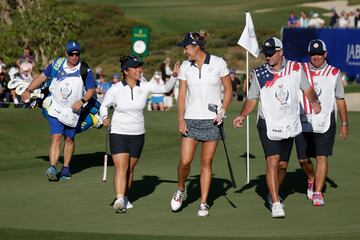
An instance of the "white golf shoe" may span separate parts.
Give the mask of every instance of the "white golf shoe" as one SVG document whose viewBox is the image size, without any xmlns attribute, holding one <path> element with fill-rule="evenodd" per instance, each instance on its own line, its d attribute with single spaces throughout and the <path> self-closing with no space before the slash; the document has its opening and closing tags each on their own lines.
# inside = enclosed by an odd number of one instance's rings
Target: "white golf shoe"
<svg viewBox="0 0 360 240">
<path fill-rule="evenodd" d="M 114 202 L 113 206 L 113 210 L 114 208 L 115 213 L 126 213 L 126 210 L 124 202 L 124 198 L 119 198 Z"/>
<path fill-rule="evenodd" d="M 205 217 L 209 215 L 209 206 L 205 203 L 206 204 L 201 203 L 199 207 L 199 209 L 197 213 L 197 215 L 201 217 Z"/>
<path fill-rule="evenodd" d="M 181 207 L 183 201 L 185 201 L 186 197 L 186 191 L 181 191 L 178 189 L 177 189 L 174 194 L 171 200 L 171 205 L 172 211 L 178 211 Z"/>
<path fill-rule="evenodd" d="M 129 201 L 127 196 L 125 196 L 124 199 L 124 204 L 126 208 L 126 209 L 130 209 L 134 208 L 133 204 Z"/>
<path fill-rule="evenodd" d="M 269 208 L 272 209 L 273 203 L 270 193 L 267 195 L 267 199 L 269 206 Z M 284 207 L 283 200 L 280 196 L 278 198 L 283 207 Z"/>
<path fill-rule="evenodd" d="M 283 209 L 283 205 L 279 202 L 275 202 L 274 204 L 273 202 L 272 209 L 271 207 L 272 212 L 271 214 L 273 218 L 283 218 L 285 217 L 285 213 Z"/>
</svg>

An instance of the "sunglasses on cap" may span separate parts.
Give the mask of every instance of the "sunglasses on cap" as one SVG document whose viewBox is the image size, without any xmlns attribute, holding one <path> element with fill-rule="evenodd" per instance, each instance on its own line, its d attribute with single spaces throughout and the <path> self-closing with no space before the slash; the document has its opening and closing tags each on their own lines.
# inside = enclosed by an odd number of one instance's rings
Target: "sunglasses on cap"
<svg viewBox="0 0 360 240">
<path fill-rule="evenodd" d="M 80 56 L 80 52 L 67 52 L 68 56 L 72 56 L 70 57 L 75 56 Z"/>
</svg>

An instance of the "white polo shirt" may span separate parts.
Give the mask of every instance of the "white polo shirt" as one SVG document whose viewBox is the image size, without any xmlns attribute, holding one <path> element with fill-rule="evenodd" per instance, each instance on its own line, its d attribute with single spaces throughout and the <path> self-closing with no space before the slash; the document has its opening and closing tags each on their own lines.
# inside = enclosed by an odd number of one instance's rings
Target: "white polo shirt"
<svg viewBox="0 0 360 240">
<path fill-rule="evenodd" d="M 222 107 L 220 86 L 222 82 L 221 79 L 229 74 L 229 70 L 225 61 L 221 58 L 207 53 L 204 63 L 201 69 L 199 69 L 195 62 L 187 60 L 183 62 L 180 68 L 180 72 L 178 78 L 183 81 L 187 81 L 187 87 L 184 119 L 214 119 L 215 113 L 208 110 L 208 104 L 217 104 L 219 109 Z"/>
<path fill-rule="evenodd" d="M 146 106 L 147 96 L 151 93 L 165 93 L 171 90 L 174 86 L 177 79 L 172 76 L 167 83 L 163 85 L 157 85 L 151 82 L 142 82 L 137 79 L 136 85 L 132 88 L 128 85 L 126 81 L 124 80 L 115 84 L 108 90 L 100 107 L 100 115 L 102 119 L 108 116 L 108 107 L 113 106 L 115 110 L 112 117 L 111 124 L 111 133 L 130 135 L 139 135 L 145 133 L 143 108 Z"/>
</svg>

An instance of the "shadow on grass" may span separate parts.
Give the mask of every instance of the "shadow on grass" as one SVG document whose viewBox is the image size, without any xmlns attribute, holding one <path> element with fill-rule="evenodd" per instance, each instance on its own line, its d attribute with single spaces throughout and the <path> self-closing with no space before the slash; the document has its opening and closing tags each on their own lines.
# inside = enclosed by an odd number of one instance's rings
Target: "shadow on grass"
<svg viewBox="0 0 360 240">
<path fill-rule="evenodd" d="M 284 200 L 291 194 L 298 193 L 303 194 L 306 198 L 307 188 L 307 178 L 302 169 L 296 169 L 296 172 L 287 172 L 287 174 L 283 184 L 280 189 L 280 194 L 279 192 L 280 197 Z M 264 201 L 264 205 L 269 208 L 267 200 L 268 190 L 266 183 L 266 175 L 260 175 L 255 179 L 253 179 L 247 184 L 240 189 L 234 193 L 241 193 L 247 190 L 255 187 L 255 191 Z M 324 186 L 323 192 L 326 192 L 327 184 L 333 188 L 337 188 L 338 186 L 335 181 L 327 177 L 326 182 Z"/>
<path fill-rule="evenodd" d="M 141 180 L 134 180 L 130 191 L 128 195 L 130 202 L 136 202 L 137 200 L 147 196 L 154 192 L 157 186 L 163 183 L 176 183 L 178 181 L 161 179 L 160 177 L 156 176 L 143 175 Z M 217 198 L 224 196 L 232 207 L 236 208 L 235 204 L 227 197 L 226 191 L 232 187 L 231 181 L 224 179 L 213 177 L 211 187 L 209 192 L 208 201 L 208 205 L 212 206 Z M 180 211 L 185 208 L 190 204 L 200 199 L 200 175 L 196 175 L 188 178 L 187 181 L 187 197 L 186 201 L 184 201 Z M 173 192 L 169 192 L 169 204 L 172 196 Z M 114 199 L 110 205 L 112 205 L 116 199 Z"/>
<path fill-rule="evenodd" d="M 78 154 L 73 155 L 70 165 L 70 170 L 72 174 L 75 174 L 80 172 L 88 168 L 99 166 L 103 166 L 104 160 L 104 152 L 94 152 L 96 153 Z M 38 156 L 35 158 L 43 159 L 41 160 L 45 161 L 49 162 L 49 156 Z M 113 166 L 113 162 L 111 157 L 112 156 L 108 154 L 108 166 Z M 63 163 L 63 157 L 59 157 L 59 162 Z"/>
<path fill-rule="evenodd" d="M 149 195 L 154 192 L 157 186 L 163 183 L 177 183 L 177 181 L 169 180 L 164 180 L 157 176 L 153 176 L 143 175 L 141 180 L 134 180 L 131 187 L 129 194 L 129 199 L 133 202 L 137 201 L 139 199 L 148 195 Z M 172 193 L 169 193 L 169 200 L 171 196 L 170 194 Z"/>
<path fill-rule="evenodd" d="M 222 196 L 226 199 L 233 208 L 236 208 L 236 206 L 227 196 L 227 190 L 231 188 L 232 184 L 230 180 L 219 178 L 213 176 L 211 184 L 207 201 L 207 203 L 210 207 L 213 205 L 215 200 Z M 197 201 L 201 198 L 200 183 L 200 175 L 196 175 L 189 177 L 187 180 L 187 185 L 186 189 L 187 193 L 187 197 L 182 206 L 179 212 L 181 211 L 189 205 Z"/>
</svg>

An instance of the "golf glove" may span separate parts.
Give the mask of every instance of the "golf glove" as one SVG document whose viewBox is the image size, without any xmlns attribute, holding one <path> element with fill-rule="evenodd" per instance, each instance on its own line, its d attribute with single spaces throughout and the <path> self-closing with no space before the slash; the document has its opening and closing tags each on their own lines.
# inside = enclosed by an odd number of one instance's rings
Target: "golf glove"
<svg viewBox="0 0 360 240">
<path fill-rule="evenodd" d="M 223 121 L 224 118 L 226 118 L 226 113 L 224 109 L 220 109 L 218 112 L 217 116 L 215 117 L 214 122 L 218 124 L 216 125 L 221 125 Z"/>
</svg>

